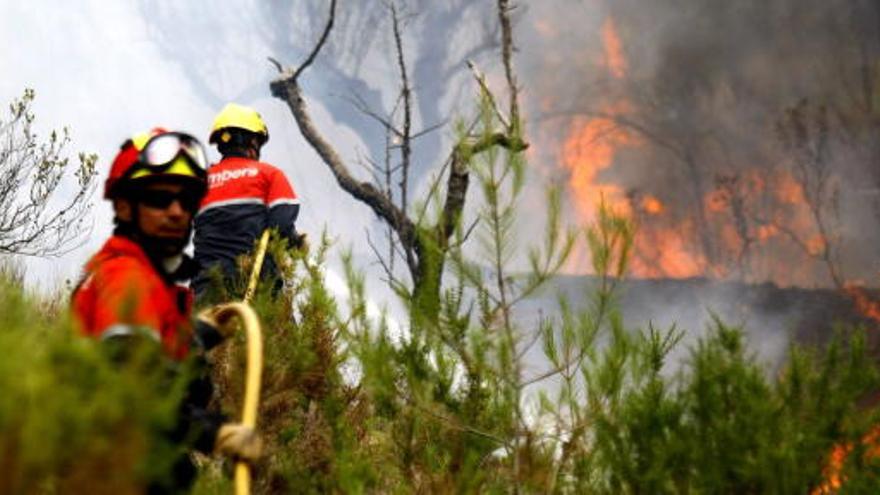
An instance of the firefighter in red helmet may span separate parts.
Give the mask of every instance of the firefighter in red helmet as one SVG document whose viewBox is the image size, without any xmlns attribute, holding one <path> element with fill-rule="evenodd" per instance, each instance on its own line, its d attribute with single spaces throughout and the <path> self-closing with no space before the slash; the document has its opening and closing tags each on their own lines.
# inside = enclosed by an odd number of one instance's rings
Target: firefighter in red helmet
<svg viewBox="0 0 880 495">
<path fill-rule="evenodd" d="M 229 331 L 229 324 L 216 318 L 217 311 L 206 311 L 194 321 L 191 315 L 193 298 L 190 289 L 180 284 L 194 275 L 196 264 L 182 252 L 190 240 L 194 216 L 207 186 L 206 157 L 201 143 L 191 135 L 157 128 L 149 132 L 136 135 L 123 144 L 112 165 L 104 190 L 104 198 L 112 202 L 115 228 L 112 236 L 86 264 L 83 275 L 72 296 L 72 311 L 82 333 L 101 340 L 114 349 L 155 342 L 173 363 L 218 344 Z M 207 372 L 193 378 L 172 435 L 201 451 L 213 450 L 245 460 L 254 460 L 260 453 L 260 441 L 252 429 L 235 423 L 226 423 L 222 415 L 206 410 L 212 394 Z M 162 492 L 187 486 L 194 479 L 195 471 L 188 456 L 183 455 L 175 465 L 172 486 L 152 485 L 149 490 Z"/>
</svg>

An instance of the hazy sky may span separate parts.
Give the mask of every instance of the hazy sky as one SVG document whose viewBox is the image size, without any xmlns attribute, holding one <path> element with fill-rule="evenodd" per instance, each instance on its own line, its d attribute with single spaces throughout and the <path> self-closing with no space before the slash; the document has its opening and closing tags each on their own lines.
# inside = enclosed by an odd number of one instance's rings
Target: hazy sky
<svg viewBox="0 0 880 495">
<path fill-rule="evenodd" d="M 153 35 L 156 28 L 145 23 L 137 3 L 78 0 L 62 2 L 39 0 L 24 2 L 0 0 L 0 42 L 4 48 L 0 54 L 0 101 L 4 106 L 28 86 L 36 90 L 35 112 L 39 131 L 70 126 L 72 142 L 68 152 L 85 151 L 98 153 L 101 183 L 118 146 L 131 134 L 158 125 L 188 131 L 205 140 L 215 113 L 219 110 L 201 98 L 176 61 L 165 58 Z M 373 217 L 367 209 L 342 196 L 329 173 L 302 139 L 285 105 L 269 95 L 268 83 L 275 71 L 265 60 L 272 53 L 260 46 L 241 47 L 242 42 L 258 42 L 235 36 L 235 30 L 247 27 L 231 25 L 229 33 L 212 33 L 219 44 L 235 42 L 238 53 L 228 79 L 211 87 L 225 101 L 240 97 L 243 87 L 264 88 L 242 102 L 258 109 L 266 120 L 272 137 L 263 151 L 263 159 L 280 167 L 288 175 L 303 203 L 298 227 L 316 237 L 326 225 L 343 246 L 351 243 L 353 233 L 361 234 Z M 100 186 L 93 199 L 93 233 L 84 246 L 59 259 L 27 259 L 28 281 L 49 289 L 65 279 L 75 278 L 84 260 L 102 244 L 111 231 L 110 205 L 100 199 Z M 360 145 L 350 132 L 335 126 L 317 102 L 310 103 L 316 123 L 353 149 Z M 224 2 L 224 9 L 237 10 L 230 2 Z M 174 26 L 168 26 L 165 36 L 175 33 Z M 215 45 L 205 56 L 218 53 Z M 251 59 L 241 56 L 242 52 L 254 54 Z M 213 148 L 209 156 L 217 158 Z M 205 38 L 209 33 L 195 33 Z"/>
<path fill-rule="evenodd" d="M 341 247 L 351 246 L 364 267 L 370 268 L 371 253 L 365 242 L 367 227 L 379 227 L 372 212 L 339 189 L 329 171 L 303 140 L 285 104 L 270 96 L 268 85 L 276 73 L 265 57 L 271 55 L 291 64 L 303 59 L 300 53 L 274 53 L 282 45 L 269 46 L 272 36 L 263 36 L 250 7 L 263 0 L 224 0 L 222 11 L 210 10 L 210 16 L 199 18 L 199 3 L 150 0 L 109 1 L 105 0 L 0 0 L 0 103 L 3 107 L 27 87 L 35 88 L 37 97 L 34 107 L 39 131 L 69 125 L 72 139 L 68 152 L 84 151 L 98 153 L 101 183 L 121 142 L 134 133 L 159 125 L 190 132 L 206 140 L 213 117 L 225 101 L 232 100 L 258 108 L 267 122 L 272 137 L 264 150 L 263 159 L 280 167 L 290 179 L 303 202 L 298 228 L 309 233 L 314 242 L 325 227 Z M 585 78 L 595 73 L 601 48 L 597 33 L 604 17 L 597 2 L 535 2 L 522 11 L 527 13 L 517 26 L 519 45 L 516 62 L 524 86 L 523 99 L 528 100 L 539 76 L 577 95 Z M 60 259 L 27 259 L 28 282 L 50 290 L 66 279 L 75 279 L 86 258 L 102 244 L 111 231 L 110 205 L 100 199 L 100 186 L 93 199 L 93 231 L 87 243 Z M 348 89 L 319 78 L 325 74 L 314 69 L 303 82 L 314 121 L 351 163 L 367 147 L 349 128 L 335 123 L 318 100 L 317 90 L 330 109 Z M 428 77 L 436 62 L 452 64 L 463 72 L 455 78 L 417 81 L 417 96 L 432 94 L 444 103 L 437 108 L 455 118 L 455 95 L 473 104 L 474 82 L 463 66 L 461 53 L 451 50 L 440 62 L 425 56 Z M 395 91 L 394 62 L 373 55 L 355 63 L 387 105 Z M 526 241 L 534 240 L 535 225 L 543 218 L 542 208 L 523 208 L 517 226 L 527 231 Z M 494 51 L 478 59 L 491 82 L 500 79 Z M 560 167 L 551 161 L 530 164 L 530 170 L 551 179 Z M 541 135 L 528 114 L 533 156 L 540 157 Z M 526 191 L 528 205 L 543 205 L 543 183 Z M 580 75 L 545 71 L 548 62 L 557 59 Z M 473 14 L 462 38 L 466 41 L 482 32 Z M 207 76 L 197 81 L 183 66 L 207 62 L 200 72 Z M 557 50 L 558 39 L 569 39 L 572 55 Z M 556 18 L 560 28 L 540 23 L 541 15 Z M 486 0 L 481 1 L 490 22 L 495 14 Z M 150 11 L 166 13 L 162 19 L 143 17 Z M 431 89 L 431 83 L 458 89 L 447 94 L 445 87 Z M 204 9 L 214 9 L 219 3 L 204 1 Z M 425 43 L 454 43 L 440 37 Z M 425 34 L 415 29 L 408 35 L 416 37 Z M 442 12 L 445 3 L 430 4 Z M 646 34 L 643 45 L 654 47 Z M 441 134 L 448 143 L 448 125 Z M 292 2 L 291 10 L 307 4 Z M 333 102 L 326 96 L 335 93 Z"/>
</svg>

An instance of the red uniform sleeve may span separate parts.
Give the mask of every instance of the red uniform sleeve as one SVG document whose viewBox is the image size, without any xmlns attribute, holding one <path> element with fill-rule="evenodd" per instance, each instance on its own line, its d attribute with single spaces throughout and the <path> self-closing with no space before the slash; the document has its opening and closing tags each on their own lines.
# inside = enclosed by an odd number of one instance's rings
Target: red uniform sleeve
<svg viewBox="0 0 880 495">
<path fill-rule="evenodd" d="M 98 336 L 112 326 L 118 324 L 124 324 L 147 328 L 158 333 L 161 329 L 162 316 L 155 303 L 155 288 L 151 286 L 150 277 L 144 277 L 136 262 L 123 258 L 119 258 L 103 263 L 93 276 L 95 302 L 90 324 L 92 333 Z"/>
<path fill-rule="evenodd" d="M 269 181 L 269 186 L 267 189 L 265 200 L 267 207 L 271 208 L 278 205 L 285 204 L 298 204 L 298 199 L 296 194 L 291 185 L 282 171 L 274 167 L 267 167 L 266 171 Z"/>
<path fill-rule="evenodd" d="M 299 211 L 299 201 L 292 187 L 283 172 L 273 166 L 267 166 L 266 171 L 270 182 L 265 200 L 268 210 L 267 227 L 276 228 L 281 235 L 289 240 L 292 246 L 296 245 L 299 237 L 296 230 L 295 224 Z"/>
</svg>

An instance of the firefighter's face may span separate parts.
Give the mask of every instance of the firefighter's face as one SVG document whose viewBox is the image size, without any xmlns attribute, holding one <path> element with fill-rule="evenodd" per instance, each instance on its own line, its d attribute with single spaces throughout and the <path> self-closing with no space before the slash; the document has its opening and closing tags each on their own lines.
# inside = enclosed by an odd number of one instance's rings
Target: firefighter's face
<svg viewBox="0 0 880 495">
<path fill-rule="evenodd" d="M 162 239 L 175 240 L 183 240 L 188 237 L 193 215 L 193 211 L 185 206 L 188 202 L 184 185 L 171 183 L 158 183 L 144 187 L 144 195 L 140 198 L 138 212 L 140 230 L 148 236 Z"/>
<path fill-rule="evenodd" d="M 122 221 L 134 221 L 140 233 L 150 238 L 161 241 L 167 241 L 169 246 L 185 246 L 188 241 L 191 230 L 191 224 L 197 203 L 194 204 L 192 194 L 182 184 L 171 182 L 158 182 L 143 187 L 131 201 L 137 204 L 136 209 L 131 202 L 125 201 L 117 205 L 117 215 Z"/>
</svg>

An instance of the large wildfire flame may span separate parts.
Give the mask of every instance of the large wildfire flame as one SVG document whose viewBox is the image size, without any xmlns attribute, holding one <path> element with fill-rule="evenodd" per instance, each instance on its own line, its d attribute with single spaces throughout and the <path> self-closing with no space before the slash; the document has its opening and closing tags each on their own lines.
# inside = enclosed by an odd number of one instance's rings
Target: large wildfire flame
<svg viewBox="0 0 880 495">
<path fill-rule="evenodd" d="M 560 150 L 560 160 L 567 171 L 568 185 L 578 221 L 593 222 L 600 201 L 632 219 L 638 226 L 630 275 L 643 278 L 678 278 L 702 276 L 716 278 L 733 278 L 747 282 L 773 282 L 781 286 L 836 286 L 852 296 L 859 312 L 880 323 L 880 305 L 872 301 L 858 282 L 844 280 L 833 273 L 831 247 L 835 234 L 819 227 L 814 206 L 805 196 L 804 182 L 783 168 L 771 170 L 758 164 L 752 168 L 740 167 L 730 176 L 715 176 L 715 183 L 706 185 L 701 201 L 694 201 L 692 208 L 682 208 L 682 192 L 628 190 L 615 176 L 616 161 L 625 151 L 645 149 L 647 144 L 639 134 L 621 123 L 634 108 L 634 104 L 623 97 L 600 102 L 593 111 L 574 118 L 565 133 Z M 611 82 L 626 82 L 629 72 L 625 49 L 614 20 L 609 16 L 601 26 L 602 56 L 595 64 Z M 590 266 L 587 259 L 577 258 L 570 270 L 581 272 Z M 677 210 L 668 201 L 678 200 Z M 664 198 L 663 194 L 677 194 Z"/>
<path fill-rule="evenodd" d="M 630 275 L 646 278 L 706 276 L 716 278 L 733 278 L 749 282 L 774 282 L 782 286 L 857 285 L 829 275 L 827 254 L 836 234 L 818 229 L 814 211 L 805 196 L 803 182 L 785 169 L 768 169 L 759 164 L 751 168 L 739 166 L 731 176 L 714 176 L 715 183 L 705 185 L 702 201 L 692 201 L 691 207 L 682 207 L 683 185 L 676 191 L 640 191 L 627 189 L 616 175 L 616 160 L 628 151 L 645 151 L 647 144 L 641 135 L 621 123 L 634 109 L 635 104 L 622 97 L 601 100 L 592 111 L 573 118 L 564 135 L 560 150 L 560 161 L 567 171 L 568 185 L 578 218 L 582 222 L 592 222 L 600 200 L 638 224 Z M 599 30 L 602 46 L 601 58 L 594 63 L 610 82 L 625 83 L 630 74 L 624 46 L 613 18 L 608 17 Z M 589 265 L 582 257 L 571 270 L 582 271 Z M 860 298 L 860 307 L 868 308 L 865 298 Z M 880 321 L 880 311 L 874 312 Z"/>
<path fill-rule="evenodd" d="M 618 185 L 611 182 L 603 182 L 602 172 L 612 166 L 618 151 L 624 148 L 642 146 L 639 137 L 618 124 L 614 117 L 626 114 L 630 107 L 628 101 L 617 101 L 604 104 L 596 117 L 575 119 L 563 146 L 562 161 L 570 173 L 569 186 L 576 200 L 575 204 L 580 219 L 588 221 L 592 220 L 599 202 L 603 201 L 617 211 L 632 218 L 663 215 L 666 207 L 661 199 L 648 193 L 634 197 Z M 632 265 L 632 274 L 642 277 L 688 277 L 702 274 L 704 262 L 687 248 L 687 242 L 670 227 L 662 231 L 641 229 L 636 241 L 636 255 Z M 603 53 L 601 64 L 612 78 L 622 81 L 627 75 L 628 65 L 614 19 L 609 17 L 603 24 L 601 30 Z M 678 229 L 693 230 L 693 225 L 677 225 Z"/>
</svg>

